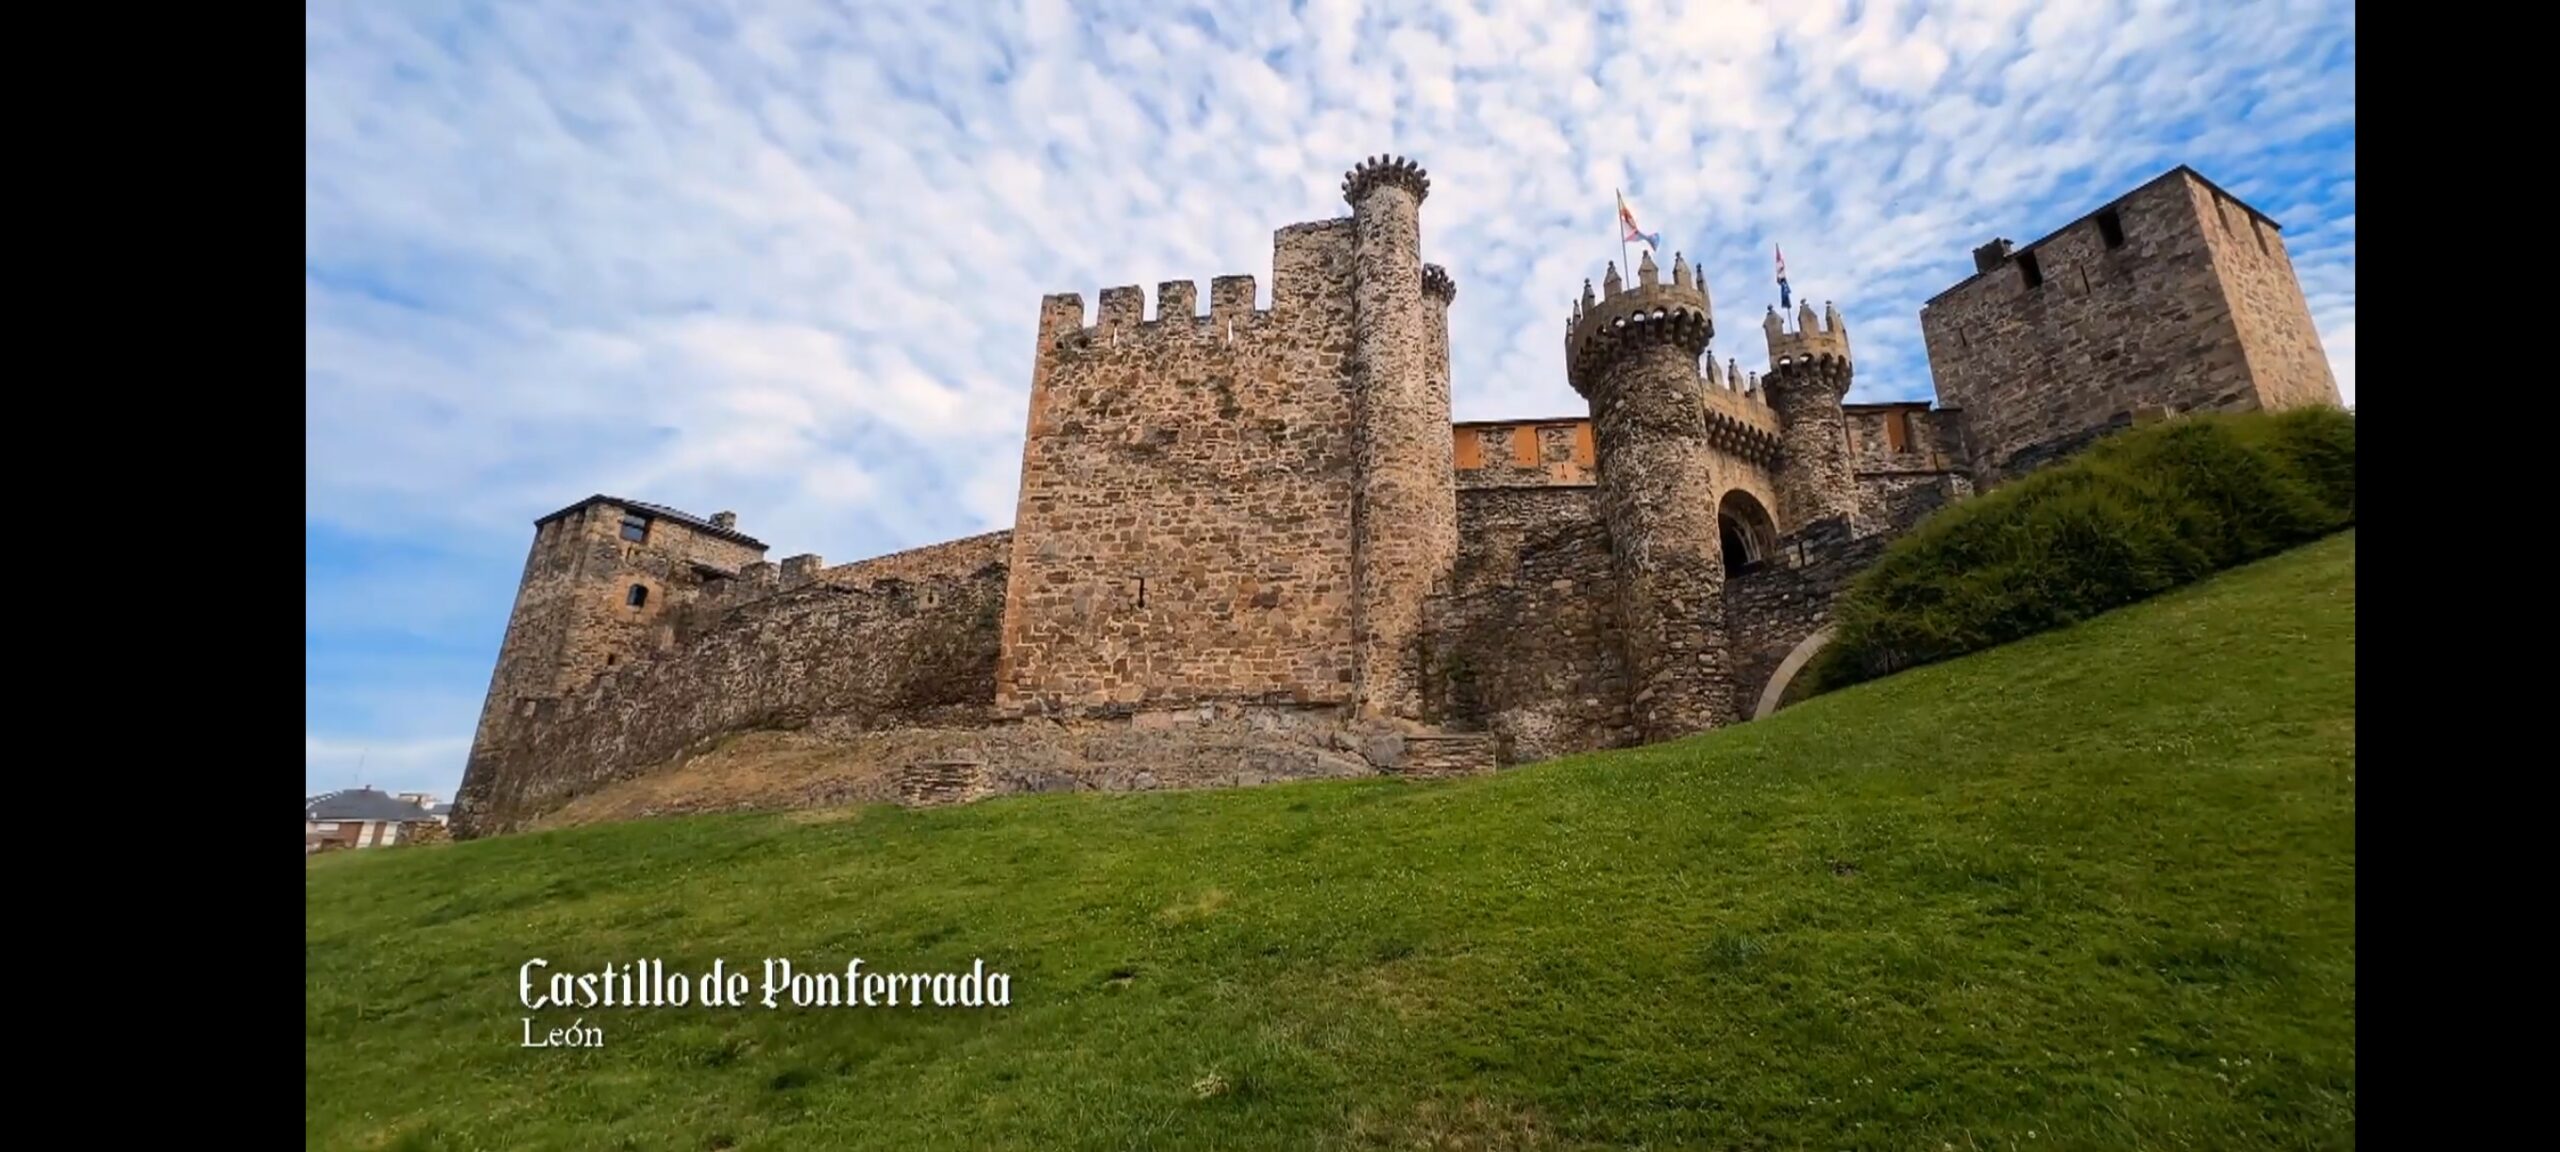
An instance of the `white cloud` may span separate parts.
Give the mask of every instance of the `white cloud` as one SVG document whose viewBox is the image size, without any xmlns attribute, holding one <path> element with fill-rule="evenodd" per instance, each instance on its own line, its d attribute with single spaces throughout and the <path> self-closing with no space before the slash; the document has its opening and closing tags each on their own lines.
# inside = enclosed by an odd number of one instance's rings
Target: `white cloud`
<svg viewBox="0 0 2560 1152">
<path fill-rule="evenodd" d="M 1578 411 L 1561 369 L 1560 324 L 1582 281 L 1619 252 L 1608 191 L 1617 186 L 1707 274 L 1725 321 L 1717 355 L 1761 360 L 1750 338 L 1782 242 L 1800 293 L 1838 301 L 1862 341 L 1858 400 L 1928 395 L 1916 307 L 1969 270 L 1969 249 L 1993 235 L 2034 236 L 2175 163 L 2191 163 L 2282 220 L 2344 390 L 2353 383 L 2353 23 L 2348 4 L 1980 0 L 1637 3 L 1605 10 L 1544 0 L 1445 0 L 1409 5 L 1227 3 L 1203 12 L 1143 4 L 736 3 L 720 10 L 570 0 L 474 17 L 409 6 L 323 0 L 306 8 L 306 519 L 314 534 L 414 555 L 397 581 L 489 589 L 476 609 L 397 605 L 385 567 L 313 569 L 313 643 L 369 596 L 409 632 L 476 618 L 470 645 L 492 644 L 533 517 L 600 490 L 739 517 L 777 550 L 849 559 L 1001 526 L 1010 520 L 1039 296 L 1250 272 L 1269 290 L 1272 229 L 1338 213 L 1341 171 L 1373 152 L 1409 153 L 1433 172 L 1424 246 L 1458 278 L 1452 365 L 1460 419 Z"/>
</svg>

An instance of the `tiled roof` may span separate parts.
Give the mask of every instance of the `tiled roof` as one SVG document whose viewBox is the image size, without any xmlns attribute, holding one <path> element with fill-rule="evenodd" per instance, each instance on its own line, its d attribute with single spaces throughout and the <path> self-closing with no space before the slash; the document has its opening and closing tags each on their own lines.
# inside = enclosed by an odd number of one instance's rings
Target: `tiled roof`
<svg viewBox="0 0 2560 1152">
<path fill-rule="evenodd" d="M 430 820 L 432 816 L 426 809 L 376 790 L 360 788 L 329 793 L 306 799 L 306 820 L 329 821 L 386 821 L 401 822 Z"/>
</svg>

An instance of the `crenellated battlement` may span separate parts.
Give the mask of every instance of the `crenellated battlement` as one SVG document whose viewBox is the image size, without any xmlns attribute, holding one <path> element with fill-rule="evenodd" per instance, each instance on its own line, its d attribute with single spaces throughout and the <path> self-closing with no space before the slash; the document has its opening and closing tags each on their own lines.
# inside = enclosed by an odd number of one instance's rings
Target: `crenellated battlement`
<svg viewBox="0 0 2560 1152">
<path fill-rule="evenodd" d="M 1844 322 L 1835 308 L 1827 301 L 1822 319 L 1818 322 L 1808 301 L 1798 305 L 1796 330 L 1790 331 L 1774 306 L 1768 309 L 1763 322 L 1772 370 L 1795 363 L 1834 360 L 1846 365 L 1850 360 L 1848 337 Z"/>
<path fill-rule="evenodd" d="M 1372 190 L 1382 186 L 1399 187 L 1409 193 L 1418 204 L 1427 197 L 1430 185 L 1427 173 L 1409 158 L 1380 155 L 1362 161 L 1345 174 L 1342 189 L 1346 202 L 1356 206 L 1367 197 Z"/>
<path fill-rule="evenodd" d="M 1713 335 L 1712 306 L 1702 281 L 1677 252 L 1671 282 L 1664 283 L 1650 252 L 1644 255 L 1637 270 L 1637 285 L 1626 288 L 1613 262 L 1605 273 L 1602 292 L 1596 297 L 1588 281 L 1569 319 L 1566 343 L 1569 383 L 1587 397 L 1591 381 L 1619 356 L 1634 348 L 1666 342 L 1682 348 L 1693 361 L 1703 355 Z"/>
<path fill-rule="evenodd" d="M 1759 373 L 1742 370 L 1734 359 L 1728 358 L 1721 368 L 1711 355 L 1704 361 L 1704 376 L 1711 403 L 1721 395 L 1766 409 L 1767 399 Z"/>
<path fill-rule="evenodd" d="M 1169 332 L 1184 336 L 1232 338 L 1236 330 L 1263 323 L 1272 310 L 1255 308 L 1258 280 L 1250 275 L 1217 276 L 1210 281 L 1208 312 L 1199 310 L 1197 283 L 1186 279 L 1159 283 L 1152 313 L 1144 289 L 1138 284 L 1101 289 L 1092 323 L 1086 323 L 1085 301 L 1081 293 L 1058 293 L 1043 297 L 1040 323 L 1044 350 L 1114 346 L 1134 338 L 1162 338 Z"/>
<path fill-rule="evenodd" d="M 1715 446 L 1753 463 L 1773 467 L 1777 465 L 1781 419 L 1771 406 L 1760 375 L 1746 372 L 1729 359 L 1721 369 L 1711 355 L 1705 362 L 1703 397 L 1710 440 Z"/>
</svg>

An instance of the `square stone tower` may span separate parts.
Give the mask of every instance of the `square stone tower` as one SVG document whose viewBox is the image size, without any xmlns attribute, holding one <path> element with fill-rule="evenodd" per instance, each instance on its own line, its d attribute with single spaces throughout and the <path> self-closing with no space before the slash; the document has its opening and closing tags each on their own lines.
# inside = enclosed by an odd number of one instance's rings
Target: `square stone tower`
<svg viewBox="0 0 2560 1152">
<path fill-rule="evenodd" d="M 457 800 L 457 819 L 468 824 L 475 802 L 492 786 L 509 746 L 526 725 L 535 723 L 562 697 L 658 647 L 669 611 L 709 581 L 730 578 L 745 566 L 761 562 L 767 545 L 737 530 L 735 515 L 724 511 L 704 519 L 669 507 L 597 494 L 538 519 Z"/>
<path fill-rule="evenodd" d="M 1963 412 L 1976 478 L 1986 485 L 2030 470 L 2148 412 L 2274 409 L 2342 402 L 2277 223 L 2182 164 L 2023 249 L 1998 239 L 1974 251 L 1975 273 L 1923 305 L 1922 329 L 1940 403 Z"/>
<path fill-rule="evenodd" d="M 1161 283 L 1152 319 L 1140 286 L 1103 289 L 1092 325 L 1081 294 L 1052 294 L 1042 304 L 995 694 L 999 714 L 1062 717 L 1161 711 L 1210 703 L 1348 708 L 1366 720 L 1409 720 L 1420 712 L 1420 656 L 1427 598 L 1450 578 L 1458 547 L 1448 379 L 1447 311 L 1456 289 L 1446 270 L 1421 261 L 1420 209 L 1429 177 L 1408 159 L 1378 156 L 1350 170 L 1342 186 L 1351 216 L 1288 226 L 1274 234 L 1272 306 L 1258 309 L 1253 276 L 1213 278 L 1207 315 L 1199 314 L 1194 281 Z"/>
</svg>

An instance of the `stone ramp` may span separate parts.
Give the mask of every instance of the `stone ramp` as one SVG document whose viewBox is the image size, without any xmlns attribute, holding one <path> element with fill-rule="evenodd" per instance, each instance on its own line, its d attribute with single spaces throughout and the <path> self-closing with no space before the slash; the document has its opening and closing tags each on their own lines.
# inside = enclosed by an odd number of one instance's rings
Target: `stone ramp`
<svg viewBox="0 0 2560 1152">
<path fill-rule="evenodd" d="M 1498 768 L 1498 743 L 1490 733 L 1405 733 L 1389 738 L 1395 749 L 1379 768 L 1380 774 L 1412 779 L 1438 779 L 1492 774 Z M 893 770 L 892 779 L 898 803 L 914 807 L 962 804 L 1016 790 L 1002 786 L 995 771 L 985 761 L 963 758 L 910 761 Z"/>
</svg>

